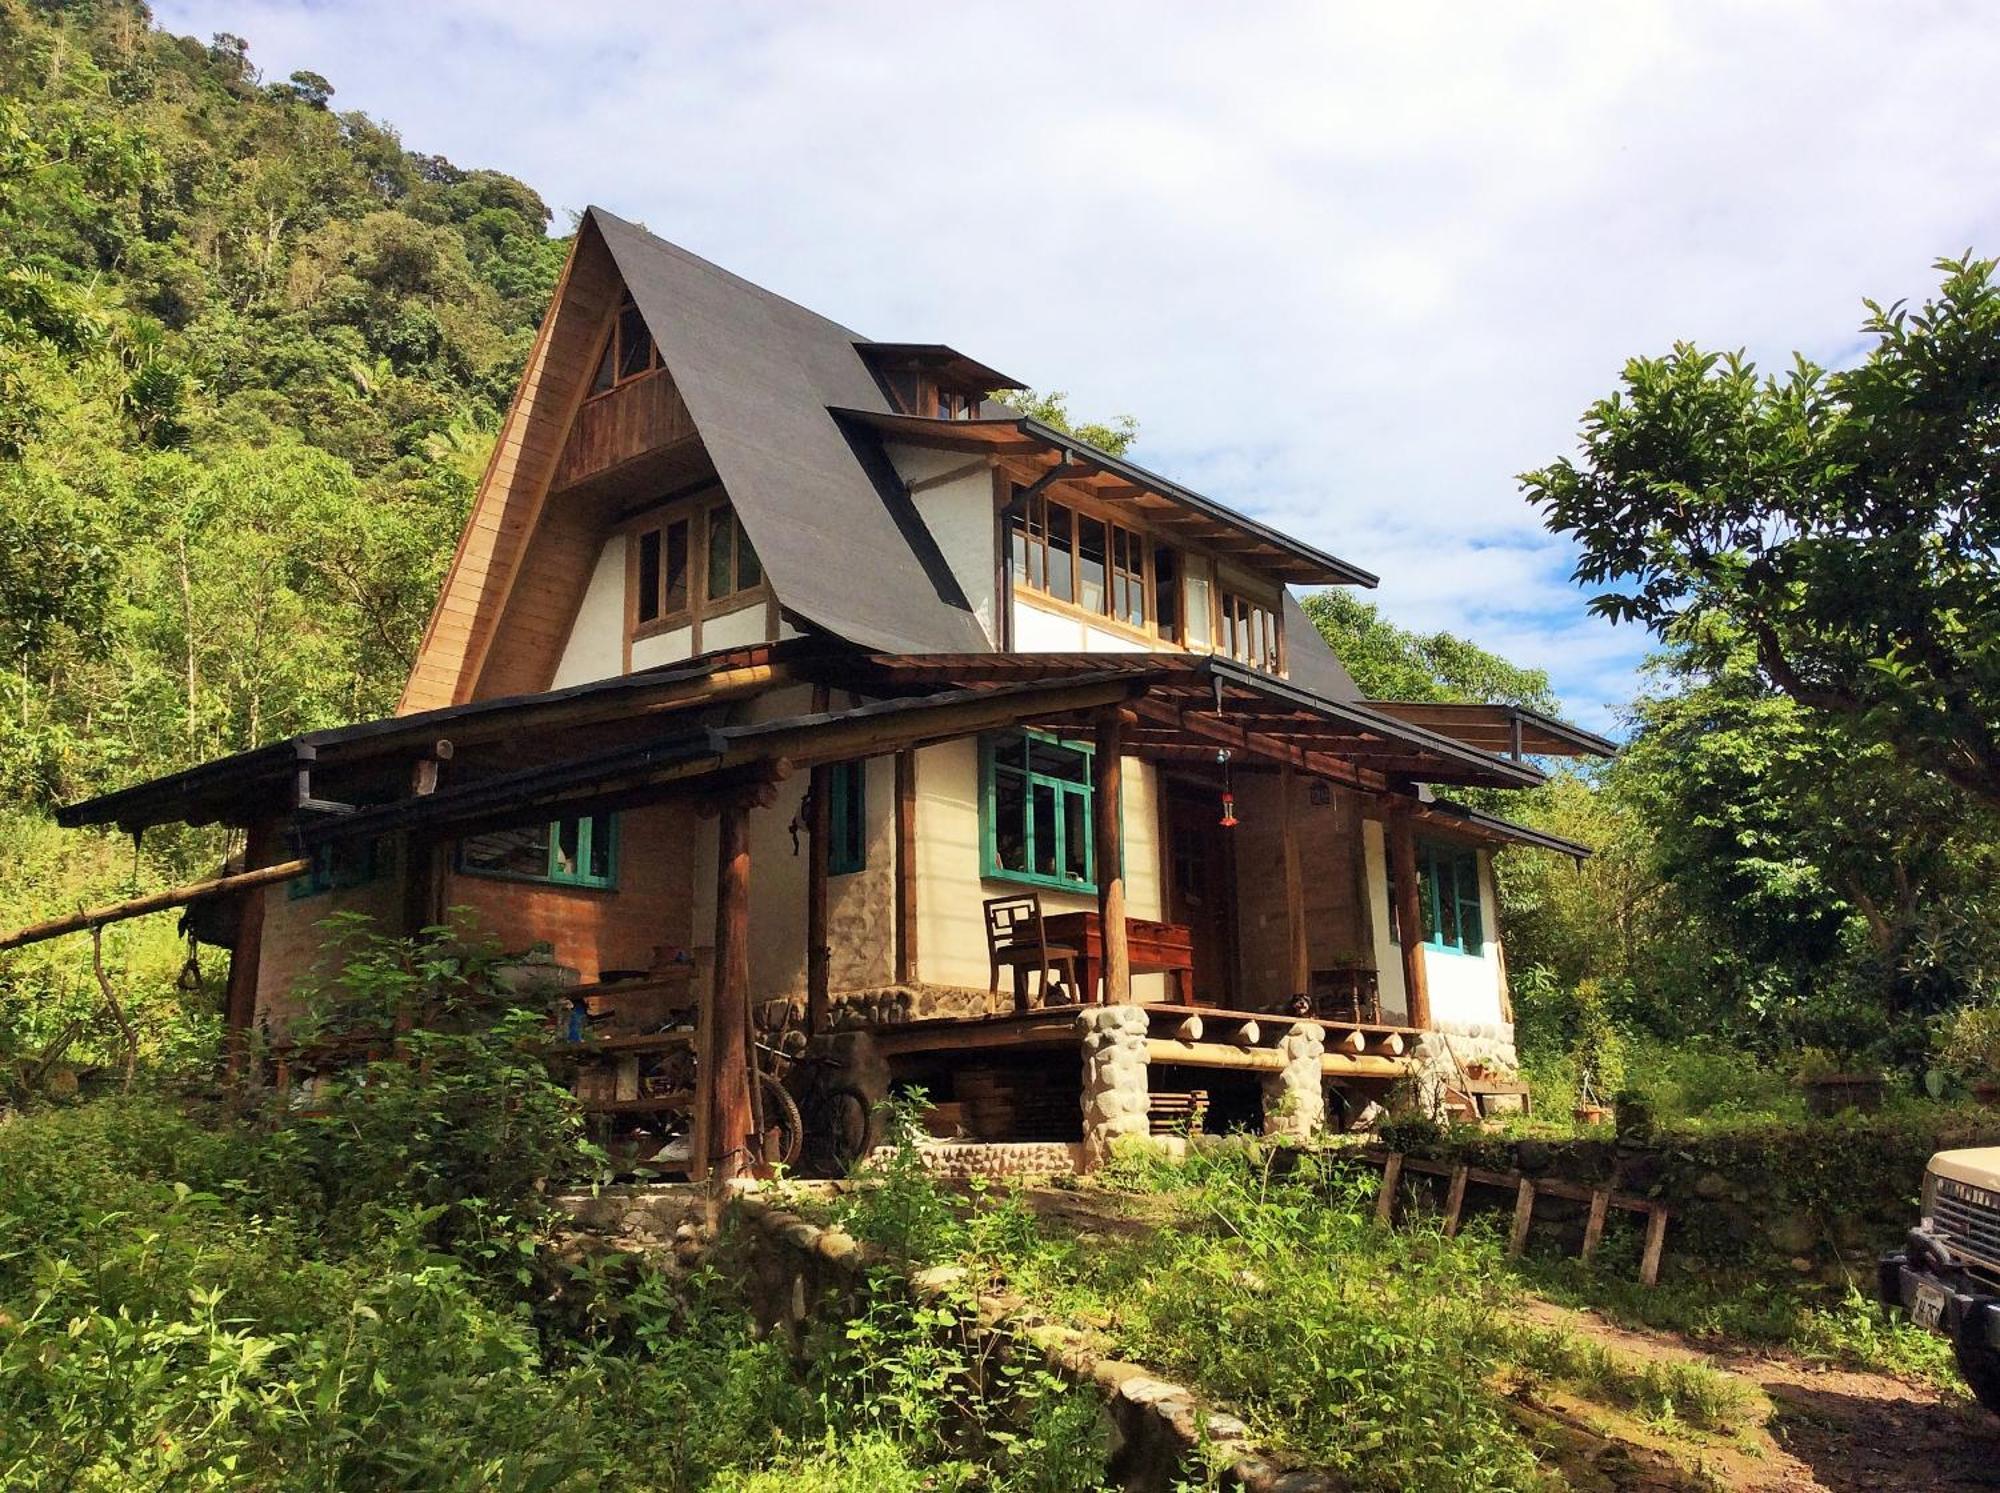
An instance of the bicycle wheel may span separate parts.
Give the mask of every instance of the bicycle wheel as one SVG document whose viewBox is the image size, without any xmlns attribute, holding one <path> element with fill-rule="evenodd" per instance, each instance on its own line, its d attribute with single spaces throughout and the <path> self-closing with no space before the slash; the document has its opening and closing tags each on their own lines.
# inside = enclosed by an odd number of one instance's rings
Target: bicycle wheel
<svg viewBox="0 0 2000 1493">
<path fill-rule="evenodd" d="M 873 1147 L 873 1119 L 871 1107 L 865 1097 L 853 1088 L 838 1085 L 826 1093 L 820 1107 L 820 1118 L 823 1123 L 823 1141 L 838 1174 L 845 1175 L 866 1159 Z"/>
<path fill-rule="evenodd" d="M 757 1075 L 763 1107 L 765 1160 L 789 1167 L 796 1163 L 803 1149 L 805 1129 L 799 1109 L 793 1097 L 774 1076 L 760 1071 Z"/>
</svg>

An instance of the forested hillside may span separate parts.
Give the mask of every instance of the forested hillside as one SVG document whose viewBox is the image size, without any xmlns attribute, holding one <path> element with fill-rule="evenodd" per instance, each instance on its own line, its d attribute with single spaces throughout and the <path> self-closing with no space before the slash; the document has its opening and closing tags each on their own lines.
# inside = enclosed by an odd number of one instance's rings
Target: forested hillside
<svg viewBox="0 0 2000 1493">
<path fill-rule="evenodd" d="M 111 890 L 137 873 L 210 865 L 221 847 L 212 837 L 148 840 L 144 868 L 109 846 L 51 832 L 42 814 L 53 803 L 309 728 L 389 711 L 564 250 L 543 200 L 518 180 L 406 150 L 390 127 L 336 107 L 333 84 L 310 73 L 263 80 L 238 37 L 204 43 L 155 30 L 143 6 L 111 0 L 59 5 L 0 0 L 0 720 L 1 921 L 16 921 Z M 49 1007 L 28 997 L 47 978 L 69 987 L 83 978 L 74 949 L 16 958 L 0 978 L 0 1030 L 48 1030 Z M 154 971 L 177 963 L 166 919 L 108 936 L 114 958 Z"/>
</svg>

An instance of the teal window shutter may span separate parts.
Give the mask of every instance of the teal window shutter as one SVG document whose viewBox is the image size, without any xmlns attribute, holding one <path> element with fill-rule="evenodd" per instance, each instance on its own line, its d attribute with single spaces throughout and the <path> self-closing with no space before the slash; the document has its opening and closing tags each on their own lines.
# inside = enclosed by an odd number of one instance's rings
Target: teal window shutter
<svg viewBox="0 0 2000 1493">
<path fill-rule="evenodd" d="M 831 875 L 853 874 L 866 868 L 865 761 L 834 763 L 829 772 L 829 838 L 827 871 Z"/>
</svg>

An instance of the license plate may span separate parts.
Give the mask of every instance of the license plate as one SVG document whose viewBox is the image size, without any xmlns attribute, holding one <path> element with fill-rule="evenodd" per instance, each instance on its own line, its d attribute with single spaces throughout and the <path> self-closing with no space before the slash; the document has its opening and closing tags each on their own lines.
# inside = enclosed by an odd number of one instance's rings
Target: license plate
<svg viewBox="0 0 2000 1493">
<path fill-rule="evenodd" d="M 1917 1327 L 1932 1331 L 1942 1331 L 1947 1295 L 1939 1286 L 1919 1282 L 1912 1310 L 1912 1320 Z"/>
</svg>

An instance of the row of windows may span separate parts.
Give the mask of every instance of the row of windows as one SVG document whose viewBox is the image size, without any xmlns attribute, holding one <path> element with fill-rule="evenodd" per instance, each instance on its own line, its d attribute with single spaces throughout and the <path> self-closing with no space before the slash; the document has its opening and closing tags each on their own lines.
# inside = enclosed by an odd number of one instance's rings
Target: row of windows
<svg viewBox="0 0 2000 1493">
<path fill-rule="evenodd" d="M 1095 891 L 1093 750 L 1088 746 L 1059 742 L 1029 731 L 987 736 L 980 741 L 982 876 L 1077 892 Z M 464 872 L 591 888 L 613 888 L 617 881 L 617 816 L 601 814 L 473 835 L 460 844 L 457 865 Z M 1484 949 L 1478 857 L 1471 849 L 1420 841 L 1416 851 L 1423 941 L 1432 948 L 1476 955 Z M 835 876 L 866 869 L 865 762 L 838 763 L 830 773 L 828 871 Z M 383 859 L 379 842 L 327 846 L 315 852 L 312 872 L 290 884 L 294 898 L 362 884 L 374 878 Z M 1389 880 L 1390 937 L 1402 939 L 1393 867 Z"/>
<path fill-rule="evenodd" d="M 1190 564 L 1175 546 L 1150 541 L 1138 532 L 1039 494 L 1028 499 L 1011 524 L 1010 556 L 1016 585 L 1136 629 L 1149 630 L 1167 644 L 1214 643 L 1223 655 L 1264 671 L 1277 672 L 1281 665 L 1277 614 L 1270 606 L 1223 590 L 1216 618 L 1220 635 L 1211 636 L 1211 582 L 1205 564 Z"/>
<path fill-rule="evenodd" d="M 758 590 L 764 581 L 761 562 L 733 507 L 723 503 L 638 533 L 634 538 L 637 545 L 635 619 L 641 627 L 689 615 L 691 588 L 696 584 L 689 565 L 697 543 L 703 556 L 701 590 L 708 604 L 722 604 Z"/>
</svg>

